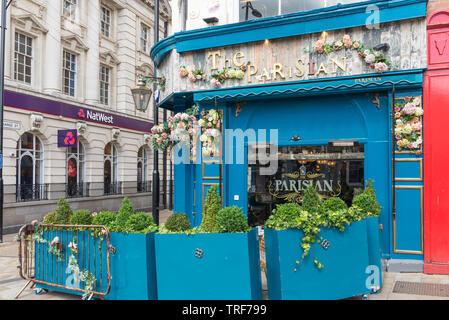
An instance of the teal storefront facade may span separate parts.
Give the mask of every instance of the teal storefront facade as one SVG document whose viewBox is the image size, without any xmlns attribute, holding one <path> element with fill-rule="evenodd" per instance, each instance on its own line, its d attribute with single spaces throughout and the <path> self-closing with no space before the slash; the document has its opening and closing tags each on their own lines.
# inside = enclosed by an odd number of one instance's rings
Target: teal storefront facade
<svg viewBox="0 0 449 320">
<path fill-rule="evenodd" d="M 423 152 L 409 152 L 395 148 L 395 103 L 406 97 L 421 97 L 426 64 L 425 35 L 426 1 L 397 1 L 369 1 L 217 27 L 176 33 L 156 44 L 152 50 L 152 56 L 158 68 L 158 75 L 167 76 L 167 87 L 161 94 L 160 106 L 176 113 L 184 111 L 195 104 L 202 110 L 217 109 L 223 114 L 223 141 L 222 164 L 215 158 L 175 166 L 174 211 L 188 214 L 193 225 L 200 226 L 206 192 L 214 183 L 222 186 L 223 206 L 241 206 L 253 226 L 262 225 L 275 204 L 297 199 L 287 197 L 294 193 L 298 194 L 311 183 L 323 194 L 341 196 L 346 202 L 369 179 L 373 180 L 378 200 L 382 208 L 380 223 L 383 258 L 389 261 L 400 261 L 402 266 L 410 263 L 419 269 L 423 258 Z M 356 51 L 343 49 L 323 55 L 312 52 L 316 41 L 323 38 L 323 34 L 329 37 L 329 44 L 347 34 L 370 48 L 383 43 L 389 43 L 384 54 L 392 61 L 392 67 L 383 73 L 376 72 L 359 57 Z M 247 65 L 243 79 L 226 81 L 220 86 L 201 80 L 193 82 L 178 76 L 179 66 L 210 74 L 222 68 L 236 68 Z M 262 165 L 251 154 L 256 145 L 265 144 L 267 149 L 274 144 L 280 160 L 275 171 L 266 177 L 260 175 Z M 371 13 L 367 8 L 375 5 L 379 9 L 380 29 L 368 29 L 365 24 Z M 276 182 L 284 176 L 295 177 L 286 182 Z"/>
</svg>

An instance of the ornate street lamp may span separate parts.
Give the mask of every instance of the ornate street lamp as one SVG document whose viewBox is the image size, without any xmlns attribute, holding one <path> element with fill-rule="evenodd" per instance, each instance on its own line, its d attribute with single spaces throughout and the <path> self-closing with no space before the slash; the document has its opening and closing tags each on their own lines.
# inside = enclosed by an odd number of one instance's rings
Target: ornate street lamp
<svg viewBox="0 0 449 320">
<path fill-rule="evenodd" d="M 139 111 L 145 112 L 147 110 L 150 99 L 152 95 L 152 91 L 147 85 L 147 81 L 142 77 L 140 77 L 136 86 L 132 88 L 131 89 L 132 94 L 136 108 Z"/>
<path fill-rule="evenodd" d="M 157 90 L 157 86 L 165 83 L 165 78 L 140 76 L 137 85 L 131 89 L 135 105 L 137 110 L 144 112 L 147 110 L 149 102 L 152 96 L 153 92 Z M 153 177 L 152 200 L 152 204 L 153 218 L 156 224 L 159 225 L 159 201 L 160 183 L 159 170 L 158 151 L 154 149 L 153 164 Z M 154 113 L 153 115 L 154 125 L 157 125 L 159 121 L 158 116 L 158 110 L 156 96 L 154 100 Z M 151 82 L 153 83 L 153 90 L 148 87 L 146 83 Z"/>
<path fill-rule="evenodd" d="M 135 105 L 137 110 L 144 112 L 146 111 L 153 92 L 153 90 L 147 86 L 147 82 L 153 82 L 157 84 L 160 84 L 165 81 L 164 78 L 154 77 L 149 76 L 149 77 L 140 75 L 136 86 L 131 89 Z"/>
</svg>

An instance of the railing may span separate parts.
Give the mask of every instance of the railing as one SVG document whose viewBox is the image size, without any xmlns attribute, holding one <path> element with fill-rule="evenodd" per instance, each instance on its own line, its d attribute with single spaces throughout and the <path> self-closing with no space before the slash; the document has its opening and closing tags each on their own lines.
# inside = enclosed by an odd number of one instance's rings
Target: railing
<svg viewBox="0 0 449 320">
<path fill-rule="evenodd" d="M 28 223 L 20 229 L 18 236 L 19 263 L 18 267 L 20 277 L 28 281 L 16 296 L 16 300 L 30 283 L 43 285 L 43 287 L 55 287 L 75 293 L 84 293 L 89 300 L 96 296 L 101 299 L 109 293 L 111 285 L 110 254 L 115 254 L 115 249 L 110 244 L 109 231 L 105 226 L 65 225 L 41 225 L 37 227 Z M 86 275 L 89 275 L 91 280 L 86 280 Z"/>
<path fill-rule="evenodd" d="M 70 184 L 66 184 L 66 197 L 69 198 L 74 198 L 89 197 L 89 183 L 72 184 L 68 183 Z"/>
<path fill-rule="evenodd" d="M 44 200 L 48 200 L 48 184 L 21 184 L 16 186 L 16 196 L 17 202 L 37 201 Z"/>
<path fill-rule="evenodd" d="M 104 184 L 104 194 L 105 196 L 110 195 L 115 195 L 122 194 L 122 182 L 118 182 L 116 183 L 108 184 Z"/>
<path fill-rule="evenodd" d="M 144 193 L 151 192 L 152 182 L 150 181 L 146 181 L 142 182 L 137 182 L 137 192 L 140 193 Z"/>
</svg>

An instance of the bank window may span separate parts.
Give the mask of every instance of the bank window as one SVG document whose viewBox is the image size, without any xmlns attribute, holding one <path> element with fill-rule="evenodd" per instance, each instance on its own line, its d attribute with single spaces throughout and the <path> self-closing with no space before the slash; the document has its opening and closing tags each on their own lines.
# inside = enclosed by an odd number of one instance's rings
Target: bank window
<svg viewBox="0 0 449 320">
<path fill-rule="evenodd" d="M 350 206 L 354 196 L 362 192 L 364 187 L 364 146 L 355 143 L 351 146 L 338 146 L 332 145 L 292 147 L 278 147 L 278 159 L 276 172 L 266 173 L 270 164 L 262 164 L 257 161 L 257 151 L 253 145 L 248 148 L 248 221 L 251 226 L 263 225 L 265 220 L 271 215 L 277 204 L 292 202 L 301 203 L 304 191 L 308 186 L 313 186 L 323 200 L 332 197 L 339 197 Z"/>
<path fill-rule="evenodd" d="M 23 82 L 27 84 L 31 84 L 32 61 L 33 51 L 33 39 L 25 35 L 15 32 L 14 57 L 14 79 L 18 81 Z"/>
<path fill-rule="evenodd" d="M 104 153 L 104 194 L 107 195 L 115 194 L 119 194 L 121 189 L 120 183 L 118 181 L 118 151 L 116 145 L 111 142 L 105 146 Z"/>
<path fill-rule="evenodd" d="M 107 8 L 103 6 L 101 8 L 101 33 L 106 37 L 110 37 L 111 29 L 111 11 Z"/>
<path fill-rule="evenodd" d="M 67 198 L 71 198 L 82 197 L 87 196 L 87 187 L 85 183 L 85 149 L 83 144 L 78 139 L 77 146 L 73 147 L 69 147 L 67 150 L 67 168 L 66 177 L 67 175 L 66 194 Z"/>
<path fill-rule="evenodd" d="M 110 84 L 110 76 L 111 72 L 110 68 L 107 67 L 101 64 L 100 69 L 100 75 L 99 73 L 100 81 L 100 102 L 103 104 L 107 105 L 109 104 Z"/>
<path fill-rule="evenodd" d="M 76 16 L 77 0 L 63 0 L 63 15 L 66 17 L 72 19 L 70 20 L 75 20 Z"/>
<path fill-rule="evenodd" d="M 25 201 L 42 200 L 46 199 L 46 187 L 43 183 L 43 161 L 44 155 L 42 142 L 39 137 L 31 133 L 24 133 L 17 142 L 17 170 L 16 174 L 17 184 L 17 201 L 20 202 Z"/>
<path fill-rule="evenodd" d="M 76 69 L 77 59 L 76 55 L 67 51 L 64 51 L 63 54 L 63 92 L 68 95 L 75 96 L 76 74 Z"/>
<path fill-rule="evenodd" d="M 239 0 L 240 4 L 240 21 L 245 21 L 257 18 L 267 17 L 298 12 L 333 6 L 337 5 L 338 3 L 345 4 L 369 1 L 367 0 L 295 0 Z"/>
<path fill-rule="evenodd" d="M 145 147 L 141 147 L 138 151 L 137 158 L 137 191 L 140 192 L 150 192 L 150 187 L 148 181 L 148 153 Z"/>
<path fill-rule="evenodd" d="M 140 47 L 141 51 L 147 53 L 149 45 L 148 46 L 149 40 L 149 27 L 142 23 L 141 26 L 140 45 Z"/>
</svg>

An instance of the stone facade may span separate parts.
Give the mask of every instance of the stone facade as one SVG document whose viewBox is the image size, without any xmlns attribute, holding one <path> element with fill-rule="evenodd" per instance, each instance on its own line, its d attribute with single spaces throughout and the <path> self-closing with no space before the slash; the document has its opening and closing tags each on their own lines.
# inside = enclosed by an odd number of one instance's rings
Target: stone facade
<svg viewBox="0 0 449 320">
<path fill-rule="evenodd" d="M 153 75 L 153 63 L 148 53 L 154 41 L 153 34 L 154 1 L 90 0 L 13 0 L 8 10 L 7 21 L 5 76 L 5 90 L 29 96 L 31 100 L 37 98 L 96 111 L 107 114 L 142 122 L 153 123 L 153 105 L 151 101 L 147 112 L 136 111 L 130 88 L 135 86 L 139 75 Z M 83 121 L 52 112 L 36 112 L 24 105 L 17 107 L 14 102 L 5 100 L 4 118 L 5 122 L 3 172 L 5 187 L 5 200 L 3 224 L 7 231 L 34 219 L 40 219 L 48 212 L 54 210 L 58 197 L 65 197 L 68 180 L 68 148 L 58 148 L 58 130 L 77 128 L 80 142 L 84 145 L 85 153 L 83 178 L 77 181 L 89 184 L 89 196 L 70 199 L 73 209 L 106 210 L 117 210 L 124 195 L 128 196 L 136 208 L 147 209 L 151 206 L 151 193 L 137 191 L 138 152 L 141 147 L 145 148 L 147 164 L 144 168 L 143 181 L 151 181 L 153 159 L 147 132 L 130 127 L 120 127 L 104 123 Z M 32 183 L 46 185 L 47 195 L 42 201 L 21 201 L 17 191 L 20 178 L 18 166 L 19 162 L 18 141 L 27 132 L 39 138 L 42 143 L 43 158 L 40 176 Z M 115 181 L 121 184 L 119 194 L 104 196 L 105 156 L 105 147 L 110 141 L 117 147 L 117 177 Z M 31 44 L 29 77 L 26 81 L 17 77 L 17 35 L 23 35 Z M 73 95 L 64 93 L 63 76 L 64 51 L 75 56 Z M 160 3 L 160 38 L 167 34 L 171 21 L 171 8 L 165 0 Z M 100 83 L 100 70 L 103 66 L 109 70 L 107 102 L 101 100 Z M 161 191 L 164 195 L 162 178 L 170 175 L 169 163 L 164 169 L 163 155 L 159 152 L 160 160 Z M 146 49 L 141 45 L 142 25 L 147 27 Z M 164 113 L 161 109 L 158 119 L 163 120 Z M 100 20 L 106 15 L 107 26 Z"/>
</svg>

